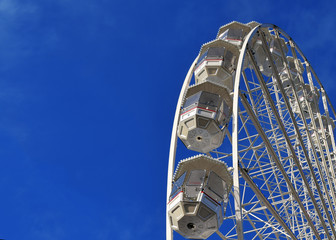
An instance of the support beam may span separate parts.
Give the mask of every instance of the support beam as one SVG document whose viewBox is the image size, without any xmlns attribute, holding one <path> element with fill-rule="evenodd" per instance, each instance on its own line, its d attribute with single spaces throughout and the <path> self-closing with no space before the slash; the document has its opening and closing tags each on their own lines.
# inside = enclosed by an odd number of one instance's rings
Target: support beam
<svg viewBox="0 0 336 240">
<path fill-rule="evenodd" d="M 321 220 L 323 219 L 323 217 L 317 203 L 306 177 L 302 169 L 300 162 L 297 157 L 294 150 L 286 131 L 284 126 L 280 118 L 274 103 L 271 97 L 268 89 L 264 81 L 260 81 L 263 91 L 267 98 L 278 123 L 283 134 L 285 138 L 289 149 L 293 156 L 293 160 L 295 163 L 306 186 L 309 195 L 313 203 L 315 209 L 318 215 Z M 268 46 L 264 35 L 260 32 L 260 36 L 263 43 L 262 45 L 265 52 L 268 58 L 272 68 L 274 77 L 277 81 L 280 91 L 284 97 L 283 98 L 295 128 L 296 134 L 297 132 L 298 139 L 301 145 L 309 166 L 311 172 L 314 172 L 314 170 L 309 159 L 309 157 L 306 150 L 298 127 L 288 99 L 285 94 L 279 74 L 273 60 L 273 58 Z M 326 207 L 324 200 L 317 182 L 315 184 L 318 190 L 319 196 L 326 211 L 325 212 L 330 220 L 330 216 Z M 328 239 L 332 240 L 330 234 L 324 221 L 321 222 L 322 226 Z M 294 90 L 294 96 L 298 102 L 298 98 Z M 313 179 L 316 180 L 314 173 L 313 175 Z M 258 75 L 258 79 L 261 80 L 259 77 Z M 299 106 L 302 111 L 300 104 Z"/>
<path fill-rule="evenodd" d="M 271 213 L 273 216 L 284 229 L 288 235 L 289 237 L 290 235 L 291 239 L 297 239 L 293 232 L 291 230 L 286 224 L 284 221 L 272 205 L 262 193 L 247 173 L 240 167 L 239 167 L 241 174 L 245 181 L 247 182 L 250 187 L 254 192 L 259 200 L 264 204 Z"/>
<path fill-rule="evenodd" d="M 168 167 L 167 182 L 167 188 L 166 203 L 170 202 L 169 201 L 169 197 L 172 189 L 172 182 L 174 170 L 175 163 L 175 159 L 177 143 L 177 129 L 179 121 L 180 111 L 182 106 L 182 102 L 185 95 L 187 89 L 190 83 L 193 73 L 194 68 L 198 60 L 199 56 L 198 55 L 192 64 L 188 72 L 184 82 L 181 90 L 176 108 L 173 126 L 170 146 L 169 159 Z M 166 240 L 173 240 L 173 232 L 170 225 L 170 221 L 169 219 L 168 212 L 166 209 Z"/>
<path fill-rule="evenodd" d="M 294 115 L 291 110 L 290 105 L 288 100 L 285 96 L 285 92 L 283 88 L 282 83 L 278 75 L 277 76 L 277 80 L 278 86 L 282 95 L 284 96 L 284 100 L 286 105 L 288 109 L 296 131 L 298 139 L 302 148 L 310 171 L 313 172 L 315 171 L 310 158 L 303 142 L 303 140 L 299 132 L 299 128 L 295 120 Z M 334 227 L 334 223 L 329 213 L 330 210 L 335 221 L 336 214 L 334 209 L 328 209 L 325 202 L 322 192 L 315 174 L 312 175 L 313 180 L 318 192 L 319 197 L 321 201 L 323 209 L 327 217 L 329 224 L 334 236 L 336 236 L 336 232 Z M 309 127 L 306 118 L 303 117 L 303 122 L 305 126 L 307 137 L 310 143 L 313 145 L 312 137 L 308 131 Z M 280 47 L 283 61 L 285 62 L 286 58 L 283 52 L 281 44 L 279 38 L 279 34 L 277 30 L 275 31 L 277 43 Z M 322 180 L 324 191 L 326 193 L 329 206 L 332 206 L 332 202 L 328 193 L 328 189 L 324 180 Z M 296 61 L 295 65 L 298 70 L 297 62 L 298 60 L 294 47 L 294 44 L 291 40 L 290 43 L 291 51 L 293 56 Z M 287 72 L 288 72 L 291 80 L 290 83 L 292 89 L 296 89 L 295 88 L 292 74 L 287 64 L 285 64 Z M 299 109 L 301 116 L 304 116 L 302 108 L 299 103 L 299 99 L 295 91 L 293 91 L 294 98 L 298 103 Z M 322 177 L 323 173 L 319 163 L 317 163 L 318 171 L 320 176 Z M 313 113 L 308 103 L 306 103 L 308 107 L 309 113 L 313 120 Z M 312 152 L 317 162 L 318 158 L 316 152 L 316 151 L 313 147 Z M 305 91 L 303 91 L 305 101 L 307 101 L 307 96 Z M 299 76 L 301 82 L 304 83 L 302 77 L 303 76 Z M 331 189 L 333 197 L 335 196 L 333 189 Z M 311 88 L 315 88 L 311 85 L 313 84 L 311 80 L 310 81 Z M 312 123 L 315 127 L 315 121 L 312 121 Z M 329 180 L 329 184 L 333 184 L 330 182 Z"/>
<path fill-rule="evenodd" d="M 308 224 L 311 228 L 314 233 L 316 238 L 320 240 L 321 240 L 321 238 L 318 233 L 311 219 L 302 202 L 288 176 L 281 162 L 275 152 L 272 146 L 262 128 L 258 120 L 250 106 L 245 96 L 241 94 L 240 97 L 243 104 L 253 123 L 260 136 L 265 144 L 266 147 L 268 152 L 271 156 L 273 160 L 282 174 L 295 200 L 296 200 L 299 205 L 301 210 L 304 214 L 308 222 Z M 248 54 L 252 54 L 251 52 Z"/>
<path fill-rule="evenodd" d="M 219 237 L 224 240 L 228 240 L 227 239 L 218 229 L 216 232 Z"/>
</svg>

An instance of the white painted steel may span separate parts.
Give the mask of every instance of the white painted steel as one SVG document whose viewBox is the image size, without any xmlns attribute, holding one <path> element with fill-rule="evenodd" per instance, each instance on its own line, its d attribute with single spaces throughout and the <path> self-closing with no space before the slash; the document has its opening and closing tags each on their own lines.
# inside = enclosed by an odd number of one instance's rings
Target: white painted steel
<svg viewBox="0 0 336 240">
<path fill-rule="evenodd" d="M 236 224 L 237 240 L 243 240 L 244 238 L 243 233 L 242 216 L 241 199 L 239 175 L 239 170 L 238 165 L 239 167 L 238 150 L 238 108 L 239 92 L 240 76 L 242 71 L 245 54 L 248 42 L 248 40 L 256 31 L 257 27 L 255 27 L 248 35 L 245 40 L 239 56 L 236 73 L 234 85 L 233 97 L 232 130 L 232 156 L 233 160 L 232 164 L 233 170 L 233 194 L 235 209 Z"/>
<path fill-rule="evenodd" d="M 170 146 L 169 159 L 168 169 L 167 180 L 167 196 L 166 200 L 167 204 L 169 202 L 169 198 L 172 188 L 172 182 L 174 170 L 175 160 L 176 156 L 177 138 L 177 131 L 178 123 L 180 116 L 180 112 L 182 104 L 183 99 L 188 86 L 189 86 L 195 66 L 197 62 L 199 57 L 196 57 L 189 70 L 186 77 L 181 90 L 176 108 L 176 109 L 173 126 Z M 170 226 L 170 221 L 168 217 L 168 214 L 166 214 L 166 240 L 173 240 L 173 235 L 172 230 Z"/>
<path fill-rule="evenodd" d="M 292 39 L 282 30 L 274 25 L 268 24 L 256 25 L 255 23 L 250 26 L 255 26 L 245 37 L 242 45 L 238 45 L 240 52 L 237 64 L 233 91 L 231 95 L 233 99 L 232 118 L 230 125 L 225 130 L 226 136 L 221 147 L 212 151 L 208 155 L 226 162 L 232 168 L 233 182 L 233 187 L 222 227 L 210 239 L 215 239 L 216 235 L 223 239 L 336 239 L 335 223 L 336 219 L 336 147 L 333 130 L 333 122 L 336 117 L 335 111 L 320 81 L 301 51 Z M 171 187 L 177 149 L 177 130 L 183 98 L 191 81 L 194 68 L 198 60 L 198 56 L 190 68 L 183 85 L 176 108 L 170 148 L 167 185 L 167 203 L 171 191 Z M 318 88 L 319 94 L 319 102 L 307 102 L 309 92 L 303 91 L 304 100 L 300 100 L 305 107 L 305 114 L 302 106 L 298 103 L 299 99 L 287 61 L 287 55 L 294 59 L 295 67 L 298 73 L 299 84 L 309 84 L 311 92 Z M 254 57 L 252 42 L 257 39 L 261 41 L 263 52 L 269 61 L 272 74 L 268 68 L 264 75 L 262 68 L 258 68 L 258 62 Z M 270 50 L 270 38 L 275 39 L 280 47 L 277 53 L 277 65 L 273 61 L 273 54 Z M 281 71 L 286 71 L 290 79 L 289 91 L 287 85 L 283 86 L 280 77 Z M 173 240 L 173 234 L 167 217 L 167 240 Z M 319 129 L 316 123 L 323 127 L 322 119 L 325 114 L 327 121 L 327 127 Z M 280 40 L 287 42 L 288 52 L 280 45 Z M 291 110 L 293 102 L 298 104 L 295 111 Z M 313 134 L 321 139 L 314 143 Z M 195 152 L 190 152 L 190 156 L 195 155 Z M 277 70 L 277 66 L 285 66 Z"/>
</svg>

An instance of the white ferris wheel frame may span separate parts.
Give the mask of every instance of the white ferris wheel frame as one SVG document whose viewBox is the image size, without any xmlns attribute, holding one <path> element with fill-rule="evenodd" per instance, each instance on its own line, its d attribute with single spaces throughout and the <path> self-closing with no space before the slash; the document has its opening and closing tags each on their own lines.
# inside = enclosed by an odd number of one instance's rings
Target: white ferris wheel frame
<svg viewBox="0 0 336 240">
<path fill-rule="evenodd" d="M 238 107 L 240 99 L 244 105 L 244 99 L 240 93 L 240 81 L 242 78 L 242 71 L 245 55 L 251 53 L 248 48 L 248 45 L 253 36 L 258 33 L 261 29 L 274 29 L 278 39 L 280 33 L 288 39 L 291 45 L 301 56 L 304 60 L 306 65 L 320 86 L 322 93 L 323 106 L 329 105 L 334 115 L 336 115 L 328 97 L 325 92 L 323 87 L 320 81 L 301 51 L 292 39 L 280 28 L 272 24 L 261 24 L 252 29 L 246 37 L 241 47 L 237 65 L 234 83 L 232 117 L 232 156 L 233 178 L 233 192 L 237 239 L 244 240 L 244 232 L 242 222 L 242 214 L 241 197 L 239 181 L 240 177 L 244 178 L 259 199 L 272 214 L 284 230 L 285 234 L 293 239 L 297 239 L 289 227 L 284 223 L 282 219 L 277 213 L 272 206 L 258 189 L 249 177 L 242 169 L 239 164 L 238 147 L 238 117 L 239 111 Z M 200 56 L 198 55 L 192 64 L 187 74 L 182 87 L 177 104 L 175 114 L 171 137 L 167 181 L 167 202 L 169 202 L 169 198 L 172 188 L 172 183 L 174 171 L 178 138 L 177 131 L 180 113 L 184 97 L 193 75 L 194 69 Z M 293 196 L 298 202 L 300 209 L 307 220 L 307 224 L 311 227 L 313 236 L 317 239 L 321 239 L 310 218 L 308 213 L 300 200 L 299 196 L 295 194 L 295 190 L 292 186 L 289 179 L 286 180 L 289 187 L 293 192 Z M 326 215 L 329 222 L 336 218 L 336 213 L 332 209 L 330 215 L 323 197 L 319 205 L 328 212 Z M 168 218 L 168 214 L 166 214 L 166 240 L 173 240 L 173 232 L 170 226 L 170 222 Z M 328 122 L 332 144 L 332 148 L 336 149 L 333 131 L 330 122 Z M 335 227 L 330 224 L 332 234 L 326 233 L 326 237 L 331 240 L 332 236 L 336 236 Z M 259 133 L 264 140 L 267 147 L 267 139 L 263 135 L 263 131 L 260 127 L 258 130 L 258 123 L 256 122 L 256 127 Z M 327 199 L 329 206 L 333 204 L 331 200 L 336 201 L 335 192 L 331 191 L 333 195 Z M 316 201 L 313 196 L 313 204 L 316 208 L 318 216 L 322 216 L 319 212 Z M 217 231 L 218 236 L 223 239 L 228 239 L 219 231 Z M 270 61 L 272 66 L 273 71 L 277 71 L 273 61 Z M 277 158 L 276 154 L 272 154 L 272 149 L 267 148 L 276 160 Z M 328 183 L 336 186 L 335 178 Z M 278 74 L 274 74 L 276 81 L 280 81 Z M 331 158 L 331 152 L 327 149 L 327 157 Z M 279 88 L 280 92 L 285 93 L 280 83 Z M 321 114 L 317 115 L 322 126 Z M 281 163 L 277 165 L 281 171 L 283 171 Z M 251 109 L 250 116 L 253 122 L 253 112 Z M 322 223 L 323 229 L 327 229 L 326 224 Z M 269 57 L 271 58 L 269 50 L 265 50 Z M 303 182 L 307 183 L 303 173 Z M 265 44 L 265 38 L 262 36 L 263 44 Z M 278 116 L 277 120 L 281 122 L 281 118 L 276 114 Z M 321 191 L 317 186 L 317 190 L 321 195 Z M 312 194 L 308 187 L 308 195 Z M 303 171 L 298 165 L 299 172 Z M 334 170 L 331 175 L 336 176 Z M 323 155 L 324 164 L 326 163 L 325 158 Z M 246 106 L 247 112 L 250 108 Z M 322 136 L 326 137 L 324 131 Z M 298 131 L 298 126 L 294 124 L 297 129 Z M 284 174 L 285 179 L 288 175 Z M 285 57 L 282 51 L 282 57 Z M 310 136 L 307 137 L 312 141 Z M 306 126 L 307 128 L 307 122 L 305 121 Z M 296 101 L 297 96 L 295 92 Z M 316 127 L 312 120 L 314 127 Z M 302 110 L 300 106 L 301 114 Z M 293 112 L 289 112 L 293 115 Z M 312 169 L 312 166 L 308 166 Z"/>
</svg>

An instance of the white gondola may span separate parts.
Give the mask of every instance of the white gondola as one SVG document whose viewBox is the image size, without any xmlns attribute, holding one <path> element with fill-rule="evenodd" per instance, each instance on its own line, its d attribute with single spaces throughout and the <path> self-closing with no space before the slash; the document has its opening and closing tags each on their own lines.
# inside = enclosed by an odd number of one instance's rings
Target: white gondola
<svg viewBox="0 0 336 240">
<path fill-rule="evenodd" d="M 225 163 L 207 156 L 199 155 L 180 162 L 174 175 L 174 182 L 168 205 L 168 211 L 171 228 L 186 238 L 199 239 L 205 239 L 217 231 L 223 222 L 223 218 L 228 200 L 228 196 L 232 185 L 232 177 Z"/>
<path fill-rule="evenodd" d="M 232 106 L 230 97 L 226 89 L 214 84 L 210 82 L 204 82 L 189 88 L 181 111 L 180 120 L 178 128 L 178 135 L 179 137 L 188 149 L 204 153 L 206 153 L 214 149 L 219 147 L 222 143 L 224 135 L 223 127 L 225 127 L 231 116 L 231 108 Z"/>
<path fill-rule="evenodd" d="M 298 98 L 298 103 L 293 97 L 291 103 L 293 110 L 294 113 L 298 114 L 302 117 L 300 112 L 299 105 L 300 105 L 303 112 L 303 117 L 308 118 L 310 118 L 310 116 L 308 108 L 310 107 L 314 115 L 316 113 L 320 95 L 316 87 L 315 87 L 313 91 L 311 89 L 309 85 L 310 84 L 301 85 L 303 84 L 299 84 L 296 86 L 296 90 Z"/>
<path fill-rule="evenodd" d="M 216 38 L 219 39 L 221 39 L 237 46 L 237 47 L 241 47 L 243 40 L 248 33 L 251 29 L 252 28 L 248 25 L 246 25 L 235 21 L 225 25 L 220 28 Z"/>
<path fill-rule="evenodd" d="M 233 88 L 233 79 L 237 62 L 239 51 L 236 46 L 220 39 L 217 39 L 202 46 L 199 59 L 194 72 L 195 76 L 195 80 L 196 84 L 201 83 L 206 81 L 214 83 L 226 88 L 230 93 Z"/>
<path fill-rule="evenodd" d="M 311 135 L 314 147 L 319 151 L 319 141 L 323 149 L 325 149 L 326 145 L 331 146 L 332 142 L 331 140 L 328 122 L 328 118 L 324 115 L 321 116 L 321 117 L 322 123 L 322 127 L 320 124 L 319 118 L 316 117 L 314 120 L 317 129 L 313 129 L 312 124 L 310 124 L 311 129 Z M 335 124 L 333 120 L 334 119 L 329 118 L 329 121 L 333 131 L 335 128 Z M 323 132 L 325 133 L 326 139 L 323 138 Z"/>
<path fill-rule="evenodd" d="M 272 76 L 273 72 L 272 67 L 271 69 L 271 64 L 263 48 L 263 44 L 260 38 L 254 38 L 251 42 L 251 50 L 258 66 L 262 74 L 268 77 Z M 276 67 L 278 72 L 280 72 L 284 69 L 284 65 L 281 54 L 281 51 L 284 51 L 284 53 L 287 53 L 288 49 L 286 45 L 285 40 L 282 38 L 276 39 L 275 36 L 267 32 L 266 31 L 265 36 L 265 37 L 270 43 L 269 49 L 271 53 Z M 279 45 L 278 40 L 280 43 Z"/>
<path fill-rule="evenodd" d="M 300 82 L 299 75 L 303 73 L 304 69 L 304 68 L 301 61 L 299 59 L 298 62 L 298 68 L 296 67 L 294 59 L 292 56 L 288 56 L 286 57 L 288 64 L 288 68 L 290 72 L 290 74 L 289 75 L 287 68 L 283 68 L 283 70 L 279 72 L 281 81 L 282 81 L 283 86 L 288 94 L 292 93 L 291 82 L 292 82 L 294 87 L 296 88 Z M 291 80 L 290 75 L 292 76 L 292 79 Z"/>
<path fill-rule="evenodd" d="M 285 66 L 283 61 L 281 53 L 282 51 L 286 54 L 288 52 L 288 48 L 283 38 L 275 39 L 277 38 L 273 35 L 271 35 L 270 46 L 270 51 L 272 54 L 273 59 L 277 68 L 278 72 L 282 70 Z"/>
</svg>

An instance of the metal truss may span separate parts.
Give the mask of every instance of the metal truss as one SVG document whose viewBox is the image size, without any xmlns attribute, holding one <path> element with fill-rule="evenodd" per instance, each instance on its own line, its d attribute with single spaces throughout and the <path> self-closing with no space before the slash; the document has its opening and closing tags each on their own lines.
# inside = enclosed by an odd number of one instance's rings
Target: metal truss
<svg viewBox="0 0 336 240">
<path fill-rule="evenodd" d="M 272 25 L 259 25 L 250 31 L 246 37 L 240 51 L 232 95 L 233 101 L 232 117 L 231 122 L 226 131 L 226 136 L 221 147 L 209 153 L 214 158 L 222 160 L 232 167 L 233 185 L 223 225 L 210 239 L 308 239 L 336 239 L 336 177 L 335 173 L 336 165 L 336 149 L 332 119 L 336 119 L 336 115 L 324 88 L 309 63 L 293 40 L 286 33 L 276 26 Z M 189 70 L 178 101 L 172 133 L 168 173 L 167 196 L 171 193 L 171 185 L 178 143 L 176 134 L 182 101 L 186 91 L 192 80 L 193 71 L 197 61 L 197 57 Z M 270 43 L 267 35 L 272 35 L 281 47 L 280 38 L 284 39 L 288 47 L 288 53 L 281 49 L 280 58 L 292 81 L 290 87 L 293 91 L 288 91 L 288 86 L 283 86 L 274 58 L 270 51 Z M 293 82 L 294 77 L 286 60 L 287 56 L 293 57 L 296 69 L 300 70 L 299 62 L 303 62 L 304 72 L 297 76 L 301 84 L 308 84 L 311 91 L 319 91 L 319 102 L 309 102 L 309 92 L 303 89 L 303 97 L 297 92 Z M 262 48 L 269 61 L 273 74 L 269 77 L 263 75 L 259 68 L 251 46 L 252 41 L 257 39 L 262 42 Z M 174 236 L 167 221 L 167 240 L 172 240 Z M 293 104 L 297 104 L 297 110 L 293 111 Z M 308 107 L 303 109 L 303 104 Z"/>
</svg>

